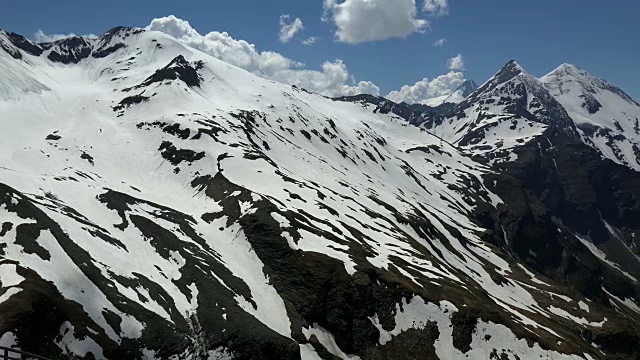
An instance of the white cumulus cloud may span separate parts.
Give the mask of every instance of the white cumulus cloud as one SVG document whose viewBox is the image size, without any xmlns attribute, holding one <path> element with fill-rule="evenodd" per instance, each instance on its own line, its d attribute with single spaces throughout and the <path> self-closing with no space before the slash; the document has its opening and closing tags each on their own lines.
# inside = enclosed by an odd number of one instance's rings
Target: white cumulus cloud
<svg viewBox="0 0 640 360">
<path fill-rule="evenodd" d="M 448 0 L 425 0 L 423 7 L 423 11 L 435 16 L 443 16 L 448 14 L 449 12 Z"/>
<path fill-rule="evenodd" d="M 370 94 L 376 96 L 380 96 L 380 88 L 372 82 L 368 81 L 360 81 L 357 85 L 353 86 L 349 86 L 345 88 L 341 89 L 344 96 L 350 96 L 362 94 Z"/>
<path fill-rule="evenodd" d="M 279 53 L 268 51 L 258 51 L 255 45 L 243 40 L 233 38 L 228 33 L 215 31 L 202 35 L 186 21 L 172 15 L 166 17 L 153 19 L 146 29 L 163 32 L 176 38 L 183 43 L 262 77 L 288 84 L 295 85 L 328 96 L 337 96 L 353 94 L 360 91 L 374 91 L 379 92 L 379 88 L 370 82 L 362 82 L 356 83 L 342 60 L 327 61 L 323 63 L 320 70 L 314 70 L 306 69 L 304 64 L 286 57 Z"/>
<path fill-rule="evenodd" d="M 434 40 L 433 46 L 438 47 L 442 47 L 446 41 L 446 39 L 442 38 L 443 39 L 439 39 L 435 41 Z"/>
<path fill-rule="evenodd" d="M 372 41 L 377 41 L 392 38 L 404 38 L 415 32 L 423 32 L 429 25 L 428 20 L 417 18 L 416 0 L 345 0 L 341 2 L 334 0 L 324 0 L 324 12 L 323 20 L 333 21 L 337 29 L 335 35 L 337 41 L 354 44 Z"/>
<path fill-rule="evenodd" d="M 447 60 L 447 66 L 449 70 L 464 70 L 465 66 L 463 55 L 459 54 Z"/>
<path fill-rule="evenodd" d="M 300 18 L 296 18 L 293 22 L 287 23 L 290 17 L 289 15 L 281 15 L 279 24 L 281 28 L 280 29 L 279 38 L 280 42 L 285 43 L 289 42 L 297 33 L 304 29 L 303 23 Z"/>
<path fill-rule="evenodd" d="M 452 94 L 465 80 L 463 73 L 453 71 L 437 77 L 430 81 L 426 78 L 423 79 L 417 82 L 413 85 L 405 85 L 399 90 L 390 92 L 386 97 L 395 102 L 404 102 L 412 104 L 417 103 L 426 103 L 427 100 Z"/>
</svg>

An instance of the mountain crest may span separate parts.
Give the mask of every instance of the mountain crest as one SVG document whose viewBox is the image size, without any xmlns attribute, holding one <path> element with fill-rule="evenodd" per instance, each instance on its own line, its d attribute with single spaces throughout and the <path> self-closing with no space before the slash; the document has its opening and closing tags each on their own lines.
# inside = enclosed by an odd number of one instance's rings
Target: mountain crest
<svg viewBox="0 0 640 360">
<path fill-rule="evenodd" d="M 138 28 L 122 26 L 117 26 L 112 28 L 105 32 L 104 36 L 114 35 L 119 34 L 126 34 L 136 32 L 141 32 L 145 30 Z"/>
<path fill-rule="evenodd" d="M 593 75 L 586 71 L 574 65 L 565 63 L 560 66 L 548 74 L 542 77 L 541 80 L 549 89 L 554 89 L 560 94 L 571 91 L 570 87 L 575 91 L 582 91 L 585 97 L 590 97 L 594 94 L 606 91 L 613 93 L 626 101 L 636 106 L 640 106 L 640 104 L 634 100 L 622 90 L 609 82 Z"/>
<path fill-rule="evenodd" d="M 508 81 L 521 74 L 529 75 L 522 66 L 512 59 L 504 65 L 498 73 L 493 77 L 501 83 Z"/>
<path fill-rule="evenodd" d="M 484 93 L 491 92 L 502 84 L 506 83 L 519 76 L 523 76 L 527 78 L 536 79 L 527 73 L 522 66 L 521 66 L 513 59 L 508 62 L 492 77 L 486 82 L 475 90 L 464 102 L 460 104 L 463 108 L 469 104 L 477 101 L 479 96 Z"/>
</svg>

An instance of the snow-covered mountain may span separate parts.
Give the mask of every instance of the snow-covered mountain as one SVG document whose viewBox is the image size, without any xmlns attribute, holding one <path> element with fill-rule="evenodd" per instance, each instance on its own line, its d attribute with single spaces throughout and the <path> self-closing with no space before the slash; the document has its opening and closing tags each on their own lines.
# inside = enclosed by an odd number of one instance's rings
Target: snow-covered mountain
<svg viewBox="0 0 640 360">
<path fill-rule="evenodd" d="M 491 144 L 492 134 L 479 135 L 482 129 L 513 127 L 542 132 L 553 126 L 565 137 L 579 134 L 568 115 L 540 81 L 526 74 L 514 63 L 455 107 L 456 117 L 473 125 L 457 126 L 442 112 L 423 113 L 422 131 L 406 123 L 388 103 L 340 102 L 258 77 L 187 46 L 162 33 L 118 27 L 95 39 L 75 37 L 38 45 L 19 35 L 0 31 L 0 286 L 0 344 L 50 356 L 107 359 L 389 359 L 438 358 L 597 359 L 611 355 L 635 357 L 640 343 L 637 276 L 596 255 L 572 227 L 556 221 L 542 197 L 512 175 L 469 156 L 472 146 Z M 536 137 L 528 132 L 478 155 L 495 153 Z M 478 110 L 490 118 L 472 118 Z M 637 208 L 622 215 L 633 218 Z"/>
<path fill-rule="evenodd" d="M 573 65 L 564 64 L 540 79 L 550 92 L 563 106 L 569 113 L 576 125 L 584 142 L 596 149 L 601 155 L 618 163 L 640 171 L 640 105 L 617 87 L 582 70 Z"/>
<path fill-rule="evenodd" d="M 436 135 L 451 143 L 467 149 L 475 154 L 491 154 L 493 160 L 497 153 L 499 158 L 513 154 L 512 149 L 538 136 L 551 126 L 569 134 L 577 134 L 574 123 L 560 103 L 552 97 L 539 80 L 525 71 L 519 64 L 512 60 L 508 63 L 493 77 L 473 92 L 447 116 L 425 116 L 420 125 Z"/>
</svg>

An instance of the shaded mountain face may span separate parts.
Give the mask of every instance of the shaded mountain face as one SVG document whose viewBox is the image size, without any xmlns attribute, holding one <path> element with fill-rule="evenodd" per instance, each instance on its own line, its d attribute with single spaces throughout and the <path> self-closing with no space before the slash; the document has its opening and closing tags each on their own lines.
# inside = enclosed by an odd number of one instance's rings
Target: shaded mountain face
<svg viewBox="0 0 640 360">
<path fill-rule="evenodd" d="M 454 109 L 456 115 L 364 96 L 358 104 L 330 99 L 255 76 L 184 45 L 162 33 L 116 27 L 97 39 L 74 38 L 38 45 L 18 35 L 0 32 L 0 120 L 4 129 L 0 149 L 0 344 L 48 356 L 108 359 L 309 359 L 518 358 L 589 359 L 638 356 L 637 278 L 596 254 L 574 229 L 579 225 L 558 221 L 546 198 L 517 171 L 547 171 L 548 161 L 530 140 L 519 151 L 513 170 L 495 171 L 509 163 L 484 161 L 489 151 L 470 158 L 468 148 L 407 124 L 404 115 L 423 125 L 436 116 L 444 124 L 476 106 L 467 99 L 493 100 L 502 88 L 514 99 L 531 90 L 539 101 L 547 99 L 543 86 L 521 73 L 481 94 L 479 89 Z M 565 116 L 556 103 L 534 106 L 532 101 L 506 104 L 499 107 L 513 112 L 503 115 L 533 123 L 536 116 L 544 118 L 540 130 L 555 129 L 551 112 Z M 555 135 L 576 147 L 575 127 L 558 126 Z M 627 223 L 637 209 L 610 213 L 612 227 Z M 601 166 L 594 150 L 585 145 L 585 171 Z M 612 161 L 601 172 L 619 171 L 619 179 L 633 179 Z M 620 191 L 611 208 L 633 200 Z M 607 188 L 601 173 L 587 176 Z M 551 185 L 561 188 L 567 184 L 561 179 Z"/>
<path fill-rule="evenodd" d="M 443 104 L 449 103 L 450 104 L 457 104 L 461 102 L 478 88 L 478 85 L 472 80 L 465 80 L 453 93 L 444 99 Z"/>
<path fill-rule="evenodd" d="M 478 85 L 472 80 L 465 80 L 456 90 L 456 91 L 460 91 L 462 96 L 465 98 L 475 91 L 478 87 Z"/>
</svg>

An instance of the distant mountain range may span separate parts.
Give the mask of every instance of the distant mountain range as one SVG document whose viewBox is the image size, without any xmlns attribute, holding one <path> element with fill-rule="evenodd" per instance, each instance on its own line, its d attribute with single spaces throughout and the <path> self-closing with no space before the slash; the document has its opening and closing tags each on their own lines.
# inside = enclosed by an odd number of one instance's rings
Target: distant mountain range
<svg viewBox="0 0 640 360">
<path fill-rule="evenodd" d="M 538 80 L 512 60 L 481 87 L 469 80 L 435 106 L 400 103 L 369 95 L 329 99 L 299 88 L 263 79 L 183 44 L 167 34 L 117 26 L 97 38 L 72 37 L 49 43 L 35 43 L 20 35 L 0 30 L 0 251 L 0 345 L 56 358 L 110 359 L 637 359 L 640 354 L 640 250 L 636 241 L 640 235 L 640 106 L 617 87 L 566 64 Z"/>
</svg>

